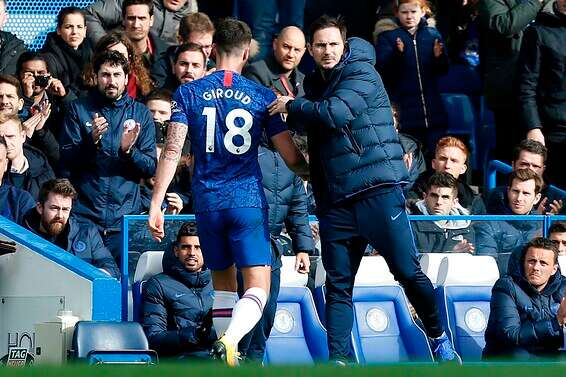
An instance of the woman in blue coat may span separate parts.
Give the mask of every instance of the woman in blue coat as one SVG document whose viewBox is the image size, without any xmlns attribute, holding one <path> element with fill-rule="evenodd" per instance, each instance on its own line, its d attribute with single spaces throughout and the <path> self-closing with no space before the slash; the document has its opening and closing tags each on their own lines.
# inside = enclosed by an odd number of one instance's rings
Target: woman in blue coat
<svg viewBox="0 0 566 377">
<path fill-rule="evenodd" d="M 376 43 L 376 67 L 381 75 L 391 100 L 398 105 L 401 118 L 402 132 L 409 134 L 419 139 L 429 151 L 433 151 L 436 141 L 447 133 L 447 118 L 437 85 L 438 77 L 445 74 L 448 70 L 448 59 L 441 36 L 435 28 L 428 26 L 425 16 L 430 10 L 426 0 L 400 0 L 397 10 L 397 18 L 392 30 L 383 31 L 378 35 Z"/>
</svg>

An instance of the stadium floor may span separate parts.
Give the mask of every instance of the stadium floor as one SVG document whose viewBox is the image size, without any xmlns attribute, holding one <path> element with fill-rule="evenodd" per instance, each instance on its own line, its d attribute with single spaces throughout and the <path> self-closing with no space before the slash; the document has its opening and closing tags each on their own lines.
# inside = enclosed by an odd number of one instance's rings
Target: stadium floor
<svg viewBox="0 0 566 377">
<path fill-rule="evenodd" d="M 162 363 L 158 366 L 95 366 L 73 365 L 62 367 L 37 366 L 21 368 L 0 368 L 0 376 L 5 377 L 19 377 L 30 376 L 53 377 L 105 377 L 109 376 L 130 377 L 173 377 L 187 376 L 194 377 L 207 376 L 222 377 L 226 376 L 235 377 L 317 377 L 321 376 L 344 377 L 350 376 L 361 377 L 382 377 L 386 376 L 397 377 L 425 377 L 430 376 L 453 377 L 531 377 L 538 376 L 551 377 L 566 376 L 566 364 L 550 363 L 530 363 L 468 364 L 464 366 L 446 365 L 425 365 L 403 364 L 342 368 L 324 365 L 308 367 L 268 367 L 264 368 L 247 366 L 234 369 L 214 364 L 194 365 L 177 363 L 173 364 Z"/>
</svg>

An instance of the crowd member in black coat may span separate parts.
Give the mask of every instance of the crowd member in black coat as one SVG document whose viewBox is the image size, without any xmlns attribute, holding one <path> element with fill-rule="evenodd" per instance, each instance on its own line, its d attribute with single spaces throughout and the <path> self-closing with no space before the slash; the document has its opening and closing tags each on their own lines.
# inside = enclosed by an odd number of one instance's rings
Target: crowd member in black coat
<svg viewBox="0 0 566 377">
<path fill-rule="evenodd" d="M 566 55 L 564 51 L 564 42 L 566 38 L 566 0 L 555 0 L 552 8 L 539 14 L 534 24 L 525 31 L 519 59 L 517 76 L 519 92 L 519 100 L 522 120 L 528 132 L 527 137 L 538 141 L 546 145 L 548 149 L 548 156 L 546 173 L 550 182 L 562 188 L 566 188 L 566 177 L 562 164 L 566 159 L 566 76 L 563 69 L 566 64 Z"/>
<path fill-rule="evenodd" d="M 179 44 L 183 44 L 192 43 L 200 45 L 207 58 L 207 70 L 213 69 L 212 59 L 209 59 L 212 49 L 212 43 L 215 30 L 214 24 L 206 14 L 198 12 L 187 15 L 181 19 L 179 26 L 178 37 L 177 37 Z M 178 46 L 170 46 L 165 53 L 152 67 L 151 74 L 152 79 L 156 82 L 157 86 L 163 87 L 168 79 L 174 82 L 173 71 L 174 60 Z"/>
<path fill-rule="evenodd" d="M 7 20 L 8 15 L 6 11 L 6 0 L 0 0 L 0 70 L 0 74 L 9 75 L 14 75 L 16 71 L 16 62 L 21 54 L 26 51 L 26 47 L 23 41 L 13 34 L 2 30 Z"/>
<path fill-rule="evenodd" d="M 86 38 L 86 32 L 85 15 L 84 10 L 76 7 L 66 7 L 61 9 L 57 16 L 57 28 L 55 32 L 50 32 L 47 36 L 42 52 L 49 68 L 49 72 L 56 78 L 60 80 L 64 87 L 78 97 L 83 86 L 82 72 L 85 65 L 90 62 L 92 54 L 92 48 L 89 41 Z"/>
<path fill-rule="evenodd" d="M 162 88 L 174 93 L 180 85 L 202 78 L 206 73 L 206 67 L 207 57 L 199 44 L 191 43 L 189 42 L 177 47 L 172 62 L 172 75 L 168 76 Z"/>
<path fill-rule="evenodd" d="M 143 63 L 147 70 L 151 70 L 151 68 L 156 61 L 163 57 L 168 46 L 159 37 L 149 32 L 154 22 L 154 5 L 152 0 L 125 0 L 122 6 L 122 23 L 126 35 L 134 47 L 135 53 Z"/>
<path fill-rule="evenodd" d="M 538 361 L 566 356 L 559 350 L 565 345 L 564 332 L 564 325 L 566 325 L 566 301 L 564 297 L 566 290 L 566 277 L 562 276 L 558 262 L 558 249 L 556 243 L 546 238 L 535 238 L 522 249 L 512 255 L 509 265 L 509 274 L 500 278 L 493 287 L 490 308 L 490 315 L 485 335 L 486 345 L 483 352 L 484 360 L 499 359 L 505 361 Z"/>
<path fill-rule="evenodd" d="M 158 352 L 159 356 L 181 357 L 208 357 L 210 347 L 216 338 L 215 332 L 212 328 L 212 314 L 213 290 L 210 271 L 205 267 L 195 223 L 185 223 L 179 231 L 175 245 L 164 253 L 162 265 L 163 273 L 154 276 L 147 281 L 143 288 L 143 327 L 148 339 L 150 347 Z"/>
<path fill-rule="evenodd" d="M 37 149 L 25 143 L 26 137 L 25 131 L 19 118 L 15 115 L 10 115 L 0 118 L 0 136 L 3 137 L 8 147 L 8 151 L 7 156 L 10 162 L 10 170 L 7 176 L 7 181 L 16 187 L 29 192 L 35 200 L 37 199 L 41 187 L 43 183 L 51 179 L 55 178 L 53 171 L 43 153 Z"/>
<path fill-rule="evenodd" d="M 304 95 L 303 82 L 304 78 L 304 74 L 298 70 L 298 66 L 306 50 L 304 33 L 298 28 L 293 26 L 283 28 L 273 43 L 273 53 L 268 55 L 265 60 L 257 61 L 248 65 L 243 72 L 244 76 L 273 90 L 278 95 L 297 97 Z"/>
</svg>

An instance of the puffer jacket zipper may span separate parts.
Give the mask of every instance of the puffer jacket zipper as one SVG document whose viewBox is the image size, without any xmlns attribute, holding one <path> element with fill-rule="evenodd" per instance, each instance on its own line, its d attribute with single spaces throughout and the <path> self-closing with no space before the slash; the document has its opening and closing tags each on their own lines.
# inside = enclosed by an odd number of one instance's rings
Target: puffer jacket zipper
<svg viewBox="0 0 566 377">
<path fill-rule="evenodd" d="M 420 69 L 420 65 L 416 37 L 417 37 L 418 29 L 412 37 L 415 55 L 417 74 L 420 92 L 421 101 L 423 109 L 425 125 L 425 129 L 429 127 L 428 120 L 428 114 L 425 100 L 423 87 Z"/>
<path fill-rule="evenodd" d="M 350 141 L 353 148 L 355 152 L 359 155 L 363 154 L 362 153 L 362 149 L 361 147 L 355 139 L 351 130 L 349 127 L 350 126 L 346 126 L 343 128 L 346 135 Z"/>
</svg>

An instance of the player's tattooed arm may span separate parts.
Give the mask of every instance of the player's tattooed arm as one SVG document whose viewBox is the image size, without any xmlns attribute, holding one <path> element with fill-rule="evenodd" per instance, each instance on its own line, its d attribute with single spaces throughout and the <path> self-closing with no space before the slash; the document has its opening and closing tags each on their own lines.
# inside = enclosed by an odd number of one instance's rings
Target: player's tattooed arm
<svg viewBox="0 0 566 377">
<path fill-rule="evenodd" d="M 171 161 L 177 163 L 180 159 L 183 146 L 187 133 L 187 126 L 181 123 L 176 122 L 172 122 L 168 127 L 166 146 L 162 154 L 160 160 Z"/>
</svg>

